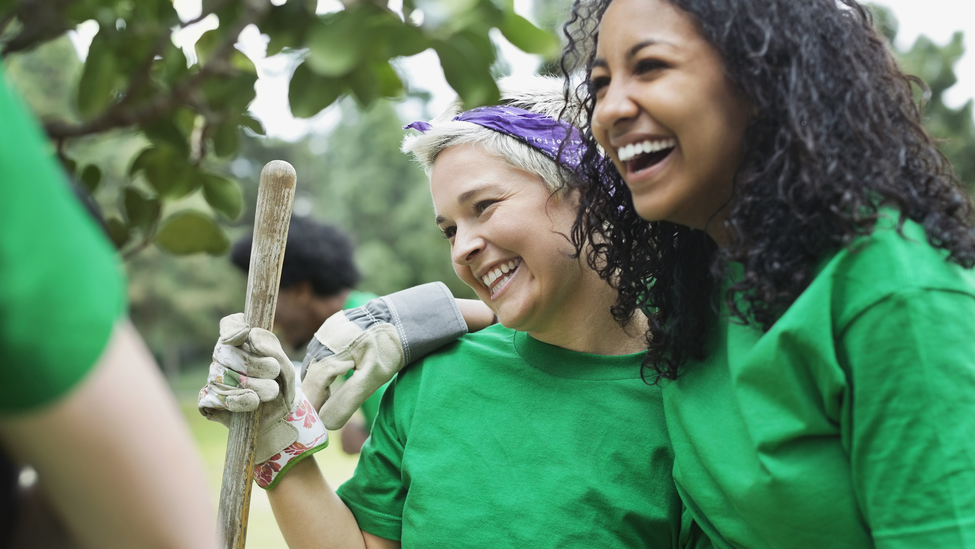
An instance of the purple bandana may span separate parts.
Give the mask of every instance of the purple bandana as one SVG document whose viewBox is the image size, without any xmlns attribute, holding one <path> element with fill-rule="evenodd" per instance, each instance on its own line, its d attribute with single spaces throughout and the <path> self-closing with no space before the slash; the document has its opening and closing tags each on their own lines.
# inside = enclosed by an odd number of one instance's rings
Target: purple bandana
<svg viewBox="0 0 975 549">
<path fill-rule="evenodd" d="M 534 113 L 516 107 L 504 106 L 487 106 L 465 111 L 452 120 L 470 122 L 515 138 L 538 150 L 553 160 L 579 174 L 579 166 L 586 148 L 579 130 L 571 125 L 542 114 Z M 433 127 L 427 122 L 417 121 L 403 127 L 403 129 L 415 129 L 424 133 Z M 567 141 L 561 155 L 559 149 L 563 141 Z"/>
</svg>

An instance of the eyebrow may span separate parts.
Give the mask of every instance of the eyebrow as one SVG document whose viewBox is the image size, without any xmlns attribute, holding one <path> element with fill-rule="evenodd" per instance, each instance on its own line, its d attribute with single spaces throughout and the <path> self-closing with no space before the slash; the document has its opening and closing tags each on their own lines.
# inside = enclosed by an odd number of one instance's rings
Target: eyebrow
<svg viewBox="0 0 975 549">
<path fill-rule="evenodd" d="M 662 40 L 652 39 L 648 39 L 638 43 L 627 50 L 625 58 L 627 62 L 631 61 L 639 52 L 641 50 L 647 47 L 660 44 L 671 45 L 667 42 Z M 593 62 L 590 69 L 596 67 L 607 68 L 607 63 L 605 59 L 598 56 Z"/>
<path fill-rule="evenodd" d="M 485 190 L 497 186 L 489 183 L 461 193 L 457 198 L 457 202 L 459 205 L 463 205 L 472 199 L 471 198 Z M 446 221 L 446 218 L 438 214 L 435 218 L 436 225 L 439 225 Z"/>
</svg>

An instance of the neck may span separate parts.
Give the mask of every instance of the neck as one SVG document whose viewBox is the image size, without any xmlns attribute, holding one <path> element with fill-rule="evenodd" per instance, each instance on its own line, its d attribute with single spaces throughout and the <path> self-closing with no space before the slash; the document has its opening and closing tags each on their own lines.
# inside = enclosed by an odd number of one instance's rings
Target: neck
<svg viewBox="0 0 975 549">
<path fill-rule="evenodd" d="M 570 350 L 584 353 L 604 355 L 618 355 L 636 353 L 646 349 L 644 335 L 648 327 L 647 320 L 642 312 L 637 311 L 624 327 L 617 323 L 610 312 L 610 307 L 615 303 L 617 292 L 608 284 L 599 278 L 595 272 L 587 269 L 587 283 L 582 294 L 573 297 L 572 303 L 567 305 L 559 316 L 559 321 L 549 329 L 527 332 L 537 340 Z"/>
</svg>

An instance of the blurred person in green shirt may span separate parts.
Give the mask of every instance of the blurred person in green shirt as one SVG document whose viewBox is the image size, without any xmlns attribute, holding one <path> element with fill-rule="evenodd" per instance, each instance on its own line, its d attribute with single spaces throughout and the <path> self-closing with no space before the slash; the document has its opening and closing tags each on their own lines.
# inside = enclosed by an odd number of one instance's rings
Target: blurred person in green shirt
<svg viewBox="0 0 975 549">
<path fill-rule="evenodd" d="M 72 192 L 41 131 L 24 106 L 7 87 L 0 68 L 0 183 L 4 197 L 0 202 L 0 384 L 0 547 L 196 548 L 216 548 L 215 518 L 206 487 L 203 465 L 186 424 L 153 359 L 126 316 L 125 282 L 115 250 Z M 37 472 L 37 484 L 19 487 L 20 472 L 28 466 Z"/>
<path fill-rule="evenodd" d="M 329 317 L 342 310 L 362 306 L 377 295 L 353 289 L 362 277 L 354 262 L 354 245 L 350 237 L 335 226 L 318 222 L 306 217 L 293 217 L 290 224 L 281 274 L 280 289 L 275 311 L 274 328 L 292 351 L 301 351 L 308 347 L 308 361 L 321 346 L 314 338 L 316 332 Z M 341 430 L 342 449 L 349 454 L 357 454 L 368 437 L 386 385 L 361 404 L 360 413 L 350 419 Z M 231 262 L 245 274 L 249 267 L 253 236 L 249 235 L 235 242 L 231 252 Z"/>
</svg>

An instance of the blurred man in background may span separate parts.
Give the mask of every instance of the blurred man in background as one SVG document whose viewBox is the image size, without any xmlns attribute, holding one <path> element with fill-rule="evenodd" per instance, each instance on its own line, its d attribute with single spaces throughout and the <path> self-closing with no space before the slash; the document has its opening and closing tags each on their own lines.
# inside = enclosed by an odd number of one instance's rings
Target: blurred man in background
<svg viewBox="0 0 975 549">
<path fill-rule="evenodd" d="M 295 350 L 303 353 L 317 330 L 330 316 L 342 310 L 360 306 L 378 296 L 353 289 L 362 276 L 354 264 L 354 247 L 351 239 L 336 227 L 302 217 L 293 217 L 289 229 L 281 274 L 280 287 L 274 319 L 274 330 L 290 348 L 289 357 Z M 357 454 L 367 438 L 380 403 L 384 387 L 367 400 L 361 407 L 362 417 L 355 416 L 341 429 L 342 450 L 350 454 Z M 231 250 L 231 262 L 244 273 L 248 272 L 253 236 L 247 236 L 236 242 Z"/>
</svg>

